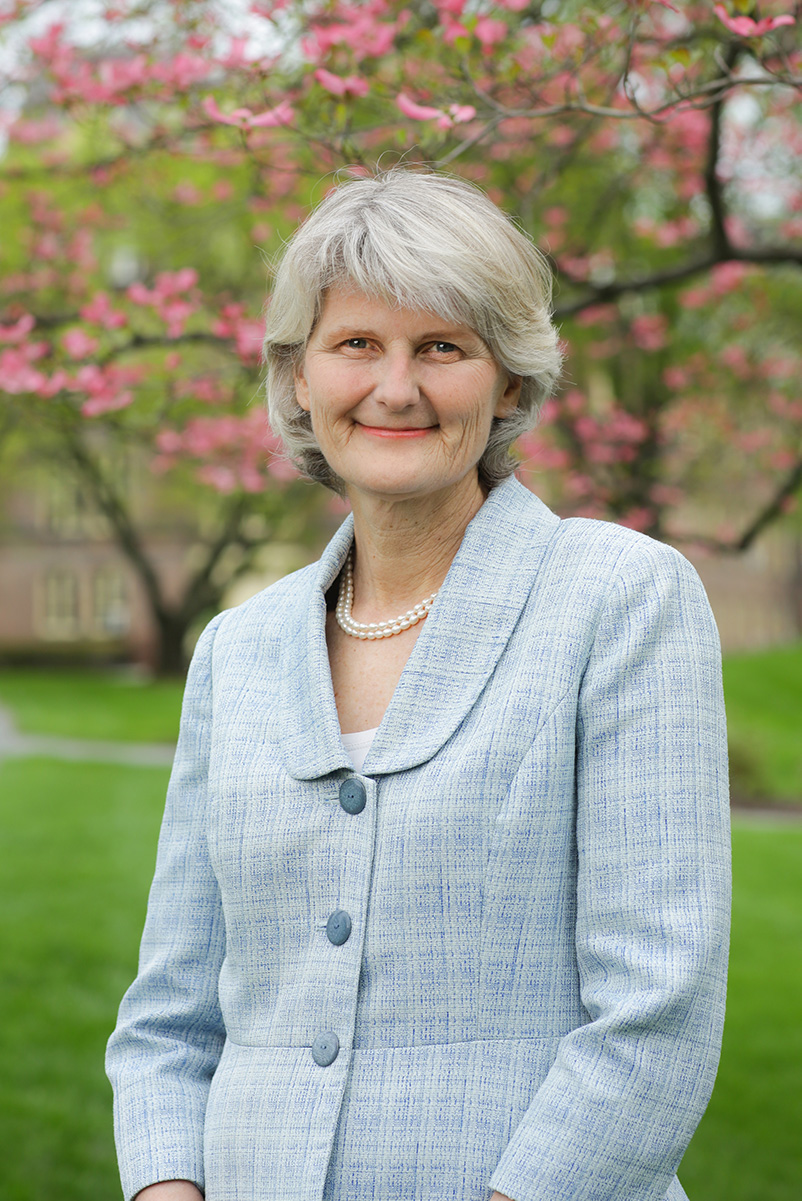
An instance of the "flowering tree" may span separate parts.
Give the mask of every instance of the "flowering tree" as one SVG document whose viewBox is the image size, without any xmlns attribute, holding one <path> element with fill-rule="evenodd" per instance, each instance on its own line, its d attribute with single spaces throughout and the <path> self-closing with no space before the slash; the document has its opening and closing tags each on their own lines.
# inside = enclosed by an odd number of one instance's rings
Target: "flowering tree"
<svg viewBox="0 0 802 1201">
<path fill-rule="evenodd" d="M 15 235 L 4 239 L 0 285 L 0 379 L 18 423 L 61 454 L 85 480 L 142 579 L 167 644 L 215 597 L 228 547 L 238 571 L 287 508 L 275 500 L 291 474 L 267 430 L 257 398 L 265 270 L 261 249 L 274 250 L 341 166 L 364 172 L 400 158 L 455 171 L 484 184 L 550 254 L 558 279 L 557 312 L 569 352 L 567 390 L 547 406 L 539 432 L 522 442 L 523 471 L 562 511 L 612 517 L 656 535 L 742 549 L 789 507 L 802 481 L 802 404 L 798 397 L 802 243 L 800 64 L 797 18 L 788 1 L 705 3 L 485 0 L 283 0 L 238 5 L 207 0 L 88 0 L 73 4 L 0 0 L 0 26 L 9 78 L 0 110 L 7 140 L 0 185 L 0 224 Z M 168 604 L 122 491 L 104 465 L 100 448 L 119 439 L 137 448 L 156 472 L 217 494 L 218 525 L 182 598 Z M 739 496 L 738 510 L 722 511 L 721 495 Z"/>
</svg>

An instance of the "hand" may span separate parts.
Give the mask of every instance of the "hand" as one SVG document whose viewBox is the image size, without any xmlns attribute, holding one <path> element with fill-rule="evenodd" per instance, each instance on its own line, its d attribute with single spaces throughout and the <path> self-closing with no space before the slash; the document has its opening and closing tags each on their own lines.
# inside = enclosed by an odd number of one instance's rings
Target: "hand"
<svg viewBox="0 0 802 1201">
<path fill-rule="evenodd" d="M 514 1201 L 510 1198 L 495 1191 L 491 1196 L 490 1201 Z"/>
<path fill-rule="evenodd" d="M 136 1195 L 133 1201 L 203 1201 L 203 1195 L 192 1182 L 184 1180 L 177 1180 L 158 1183 L 147 1187 Z"/>
</svg>

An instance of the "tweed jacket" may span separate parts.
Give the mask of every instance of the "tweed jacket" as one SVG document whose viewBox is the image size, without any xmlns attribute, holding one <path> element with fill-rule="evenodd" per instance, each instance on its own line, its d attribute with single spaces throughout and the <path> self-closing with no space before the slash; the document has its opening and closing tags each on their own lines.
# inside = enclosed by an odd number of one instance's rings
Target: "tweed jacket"
<svg viewBox="0 0 802 1201">
<path fill-rule="evenodd" d="M 325 643 L 326 594 L 342 567 L 354 531 L 348 518 L 318 561 L 211 621 L 198 645 L 189 676 L 137 977 L 123 1001 L 108 1054 L 122 1182 L 127 1198 L 158 1179 L 189 1178 L 213 1201 L 486 1201 L 493 1187 L 517 1201 L 676 1201 L 686 1197 L 674 1173 L 713 1088 L 723 1018 L 728 927 L 729 852 L 725 733 L 717 635 L 703 588 L 688 561 L 663 544 L 608 523 L 559 519 L 514 478 L 494 489 L 470 525 L 399 682 L 360 774 L 356 774 L 342 745 Z"/>
</svg>

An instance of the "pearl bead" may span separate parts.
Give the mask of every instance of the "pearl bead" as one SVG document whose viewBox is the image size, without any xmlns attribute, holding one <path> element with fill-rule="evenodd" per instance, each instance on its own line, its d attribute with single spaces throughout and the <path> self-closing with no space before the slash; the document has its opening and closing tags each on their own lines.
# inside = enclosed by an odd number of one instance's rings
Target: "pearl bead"
<svg viewBox="0 0 802 1201">
<path fill-rule="evenodd" d="M 383 622 L 361 623 L 354 620 L 351 615 L 354 596 L 353 561 L 353 546 L 343 568 L 340 590 L 335 609 L 335 617 L 342 630 L 347 634 L 362 640 L 375 640 L 391 637 L 413 626 L 426 617 L 437 594 L 437 591 L 399 617 Z"/>
</svg>

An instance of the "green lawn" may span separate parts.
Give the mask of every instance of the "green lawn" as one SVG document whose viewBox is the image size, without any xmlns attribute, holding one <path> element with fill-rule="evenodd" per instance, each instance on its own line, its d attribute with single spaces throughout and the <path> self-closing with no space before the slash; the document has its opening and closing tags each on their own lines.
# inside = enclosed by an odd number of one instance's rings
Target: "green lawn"
<svg viewBox="0 0 802 1201">
<path fill-rule="evenodd" d="M 0 879 L 2 981 L 0 989 L 0 1141 L 7 1151 L 0 1159 L 0 1196 L 5 1201 L 106 1201 L 119 1195 L 112 1143 L 110 1092 L 103 1073 L 103 1052 L 121 994 L 133 974 L 167 772 L 160 770 L 34 760 L 11 760 L 0 764 L 0 811 L 4 864 Z M 796 1201 L 802 1176 L 802 1096 L 798 1084 L 802 1067 L 802 1025 L 799 1021 L 799 997 L 802 993 L 802 908 L 798 898 L 802 873 L 802 823 L 772 826 L 735 821 L 735 895 L 731 983 L 727 1031 L 718 1084 L 707 1114 L 685 1158 L 680 1176 L 694 1201 Z"/>
<path fill-rule="evenodd" d="M 144 681 L 123 672 L 91 670 L 0 668 L 0 701 L 12 711 L 18 727 L 22 732 L 101 740 L 173 742 L 177 737 L 183 681 L 174 679 Z"/>
<path fill-rule="evenodd" d="M 4 863 L 0 879 L 0 1064 L 0 1146 L 0 1196 L 5 1201 L 106 1201 L 120 1196 L 111 1132 L 111 1094 L 103 1069 L 103 1054 L 121 996 L 134 972 L 167 774 L 163 769 L 136 769 L 40 760 L 11 760 L 0 764 L 0 824 Z"/>
<path fill-rule="evenodd" d="M 733 921 L 727 1017 L 720 1069 L 711 1104 L 687 1152 L 679 1174 L 692 1201 L 796 1201 L 802 1180 L 802 1090 L 802 1023 L 799 1016 L 802 991 L 802 822 L 772 825 L 744 819 L 735 822 L 733 834 Z"/>
<path fill-rule="evenodd" d="M 733 796 L 740 802 L 802 802 L 802 642 L 794 645 L 764 652 L 726 656 L 724 663 L 724 678 L 730 736 Z M 142 682 L 118 672 L 50 670 L 0 669 L 0 701 L 12 709 L 19 728 L 25 732 L 128 741 L 174 741 L 177 735 L 182 685 L 177 679 Z"/>
<path fill-rule="evenodd" d="M 802 642 L 793 645 L 762 652 L 727 656 L 724 661 L 724 680 L 730 738 L 733 795 L 745 801 L 751 797 L 802 802 Z"/>
</svg>

